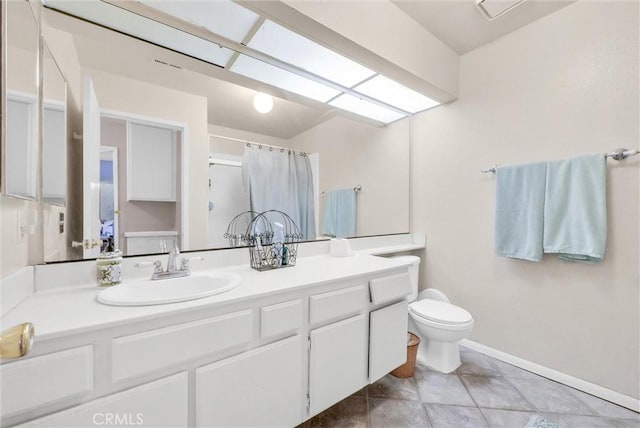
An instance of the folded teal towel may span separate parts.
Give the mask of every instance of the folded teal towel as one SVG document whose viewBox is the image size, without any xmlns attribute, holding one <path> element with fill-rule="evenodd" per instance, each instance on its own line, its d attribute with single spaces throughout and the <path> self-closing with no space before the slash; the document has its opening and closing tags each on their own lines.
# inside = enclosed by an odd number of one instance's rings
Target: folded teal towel
<svg viewBox="0 0 640 428">
<path fill-rule="evenodd" d="M 350 188 L 346 189 L 333 190 L 325 192 L 324 200 L 323 221 L 323 235 L 331 237 L 343 238 L 355 236 L 356 230 L 356 194 L 354 190 Z"/>
<path fill-rule="evenodd" d="M 559 258 L 566 261 L 593 264 L 601 261 L 605 252 L 607 228 L 606 211 L 606 160 L 602 154 L 597 154 L 548 163 L 545 196 L 543 249 L 545 253 L 556 253 Z"/>
<path fill-rule="evenodd" d="M 494 223 L 495 255 L 534 261 L 541 261 L 543 253 L 542 249 L 546 168 L 546 163 L 535 163 L 531 164 L 502 167 L 496 169 L 495 218 Z"/>
</svg>

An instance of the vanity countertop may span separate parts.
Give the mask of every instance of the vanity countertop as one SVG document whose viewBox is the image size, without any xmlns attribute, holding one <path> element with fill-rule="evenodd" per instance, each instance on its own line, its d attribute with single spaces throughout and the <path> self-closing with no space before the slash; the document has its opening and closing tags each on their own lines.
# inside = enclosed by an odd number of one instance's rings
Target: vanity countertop
<svg viewBox="0 0 640 428">
<path fill-rule="evenodd" d="M 232 290 L 206 298 L 177 303 L 149 306 L 126 307 L 105 305 L 98 302 L 95 297 L 102 289 L 92 284 L 84 286 L 59 289 L 34 293 L 2 318 L 2 325 L 13 325 L 30 321 L 34 326 L 38 340 L 51 339 L 70 334 L 84 333 L 102 328 L 178 314 L 189 311 L 207 309 L 226 304 L 236 303 L 244 299 L 262 297 L 295 290 L 343 279 L 347 279 L 374 273 L 380 273 L 406 265 L 406 262 L 372 255 L 365 252 L 358 252 L 354 257 L 332 257 L 325 255 L 299 258 L 295 267 L 259 272 L 246 265 L 230 266 L 213 270 L 238 273 L 242 278 L 241 284 Z M 206 268 L 194 273 L 207 273 Z"/>
</svg>

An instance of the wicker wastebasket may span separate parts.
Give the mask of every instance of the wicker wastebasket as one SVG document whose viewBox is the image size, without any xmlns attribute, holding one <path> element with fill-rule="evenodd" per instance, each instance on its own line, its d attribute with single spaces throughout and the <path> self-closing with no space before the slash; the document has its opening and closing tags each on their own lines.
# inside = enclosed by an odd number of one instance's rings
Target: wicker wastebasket
<svg viewBox="0 0 640 428">
<path fill-rule="evenodd" d="M 416 360 L 418 348 L 420 341 L 419 337 L 412 333 L 408 331 L 407 338 L 407 361 L 402 365 L 392 371 L 391 374 L 392 375 L 399 378 L 408 378 L 413 377 L 415 370 Z"/>
</svg>

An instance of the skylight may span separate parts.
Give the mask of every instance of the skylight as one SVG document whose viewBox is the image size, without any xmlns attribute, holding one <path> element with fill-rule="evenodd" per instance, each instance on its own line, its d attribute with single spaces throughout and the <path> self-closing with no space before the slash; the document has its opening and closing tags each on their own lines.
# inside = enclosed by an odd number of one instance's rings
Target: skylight
<svg viewBox="0 0 640 428">
<path fill-rule="evenodd" d="M 214 33 L 240 43 L 259 19 L 259 15 L 229 0 L 204 1 L 200 0 L 141 0 L 140 3 L 195 25 L 202 27 Z"/>
<path fill-rule="evenodd" d="M 249 42 L 249 47 L 314 74 L 328 80 L 349 88 L 374 75 L 375 72 L 345 57 L 267 19 Z"/>
<path fill-rule="evenodd" d="M 231 71 L 261 82 L 322 102 L 326 102 L 341 93 L 334 89 L 277 67 L 244 55 L 240 55 L 231 67 Z"/>
<path fill-rule="evenodd" d="M 85 0 L 81 1 L 65 0 L 46 0 L 45 4 L 48 6 L 136 37 L 147 41 L 194 57 L 216 65 L 225 66 L 233 55 L 233 51 L 203 39 L 125 10 L 97 0 Z"/>
<path fill-rule="evenodd" d="M 355 87 L 354 90 L 370 97 L 384 102 L 395 107 L 413 114 L 422 111 L 440 104 L 440 103 L 400 84 L 382 75 L 379 75 Z"/>
<path fill-rule="evenodd" d="M 381 106 L 348 94 L 343 94 L 330 102 L 329 104 L 340 108 L 372 119 L 387 124 L 405 117 L 405 115 L 390 109 L 385 108 Z"/>
</svg>

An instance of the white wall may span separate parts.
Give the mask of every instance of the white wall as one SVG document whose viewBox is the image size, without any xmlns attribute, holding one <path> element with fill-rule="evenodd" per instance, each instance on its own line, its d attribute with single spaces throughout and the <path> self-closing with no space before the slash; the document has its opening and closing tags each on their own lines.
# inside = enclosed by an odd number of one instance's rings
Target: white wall
<svg viewBox="0 0 640 428">
<path fill-rule="evenodd" d="M 555 159 L 584 154 L 608 152 L 618 147 L 637 148 L 640 142 L 639 121 L 639 89 L 638 2 L 578 2 L 498 40 L 461 57 L 459 101 L 415 116 L 412 129 L 412 151 L 413 219 L 412 232 L 427 233 L 427 262 L 421 266 L 423 285 L 442 289 L 455 303 L 469 310 L 476 320 L 471 340 L 636 398 L 639 393 L 639 305 L 639 182 L 640 156 L 621 162 L 608 160 L 608 243 L 604 262 L 594 266 L 563 263 L 548 255 L 539 263 L 500 258 L 493 254 L 493 219 L 494 177 L 479 170 L 498 163 L 503 165 Z"/>
<path fill-rule="evenodd" d="M 409 162 L 409 119 L 404 119 L 384 127 L 377 127 L 340 117 L 335 117 L 291 139 L 287 145 L 306 152 L 319 154 L 319 191 L 353 187 L 360 184 L 362 189 L 357 196 L 357 221 L 356 236 L 407 232 L 409 228 L 409 172 L 407 166 Z M 320 212 L 322 217 L 323 201 L 320 197 Z"/>
</svg>

